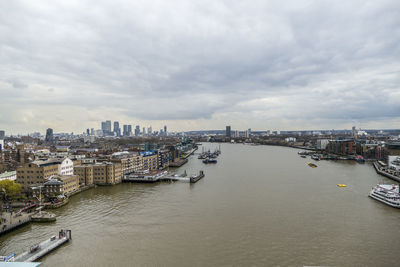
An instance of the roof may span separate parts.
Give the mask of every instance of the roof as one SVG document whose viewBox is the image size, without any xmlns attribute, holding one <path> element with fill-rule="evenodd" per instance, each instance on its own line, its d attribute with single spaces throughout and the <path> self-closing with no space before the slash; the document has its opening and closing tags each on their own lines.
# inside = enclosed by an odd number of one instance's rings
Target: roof
<svg viewBox="0 0 400 267">
<path fill-rule="evenodd" d="M 5 172 L 0 174 L 0 179 L 6 178 L 7 177 L 16 175 L 16 171 L 12 171 L 8 172 Z"/>
<path fill-rule="evenodd" d="M 65 184 L 63 182 L 56 179 L 52 179 L 48 180 L 48 181 L 43 184 L 45 185 L 61 185 Z"/>
</svg>

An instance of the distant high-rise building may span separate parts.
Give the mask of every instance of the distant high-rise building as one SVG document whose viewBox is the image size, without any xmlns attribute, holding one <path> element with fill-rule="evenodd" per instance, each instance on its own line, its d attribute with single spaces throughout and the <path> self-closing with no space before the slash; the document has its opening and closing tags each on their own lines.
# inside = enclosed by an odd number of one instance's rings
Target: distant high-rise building
<svg viewBox="0 0 400 267">
<path fill-rule="evenodd" d="M 140 127 L 138 124 L 135 129 L 135 136 L 138 136 L 140 133 Z"/>
<path fill-rule="evenodd" d="M 151 135 L 152 133 L 152 126 L 148 127 L 148 135 Z"/>
<path fill-rule="evenodd" d="M 49 128 L 46 130 L 46 132 L 45 141 L 48 142 L 53 142 L 53 129 Z"/>
<path fill-rule="evenodd" d="M 121 131 L 119 126 L 119 122 L 117 121 L 114 122 L 114 127 L 113 131 L 116 136 L 120 136 L 121 135 Z"/>
<path fill-rule="evenodd" d="M 354 125 L 352 128 L 352 136 L 355 137 L 356 135 L 356 128 Z"/>
<path fill-rule="evenodd" d="M 90 134 L 90 132 L 89 128 L 87 128 L 86 133 L 89 137 Z"/>
<path fill-rule="evenodd" d="M 0 140 L 4 140 L 5 138 L 5 131 L 4 130 L 0 130 Z"/>
<path fill-rule="evenodd" d="M 90 135 L 94 136 L 95 134 L 94 128 L 91 128 Z"/>
<path fill-rule="evenodd" d="M 164 125 L 164 135 L 167 136 L 167 127 L 168 126 Z"/>
<path fill-rule="evenodd" d="M 127 136 L 131 136 L 132 134 L 132 125 L 128 125 L 128 126 L 127 130 L 128 128 L 127 135 Z"/>
<path fill-rule="evenodd" d="M 111 120 L 108 120 L 104 123 L 106 123 L 106 132 L 107 130 L 110 134 L 111 130 L 112 132 L 111 127 Z"/>
<path fill-rule="evenodd" d="M 123 136 L 128 136 L 128 125 L 123 125 Z"/>
<path fill-rule="evenodd" d="M 251 128 L 249 128 L 248 131 L 249 137 L 251 134 Z"/>
<path fill-rule="evenodd" d="M 226 137 L 231 138 L 231 126 L 226 126 Z"/>
<path fill-rule="evenodd" d="M 143 129 L 142 134 L 145 135 L 146 134 L 146 130 L 144 126 Z"/>
<path fill-rule="evenodd" d="M 106 122 L 101 122 L 101 130 L 104 132 L 102 133 L 106 132 Z"/>
</svg>

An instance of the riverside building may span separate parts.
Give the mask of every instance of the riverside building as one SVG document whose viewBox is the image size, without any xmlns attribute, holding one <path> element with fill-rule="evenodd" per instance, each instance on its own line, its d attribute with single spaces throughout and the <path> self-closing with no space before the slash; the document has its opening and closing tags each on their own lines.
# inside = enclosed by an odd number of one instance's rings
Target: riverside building
<svg viewBox="0 0 400 267">
<path fill-rule="evenodd" d="M 102 162 L 100 163 L 78 165 L 74 168 L 77 176 L 79 177 L 79 183 L 86 186 L 94 184 L 103 185 L 108 185 L 120 183 L 122 179 L 122 163 Z"/>
<path fill-rule="evenodd" d="M 73 175 L 73 164 L 72 160 L 68 158 L 63 159 L 59 159 L 39 160 L 23 164 L 23 165 L 17 168 L 17 177 L 15 181 L 21 185 L 22 192 L 28 192 L 31 185 L 42 184 L 46 182 L 51 176 L 56 175 Z"/>
</svg>

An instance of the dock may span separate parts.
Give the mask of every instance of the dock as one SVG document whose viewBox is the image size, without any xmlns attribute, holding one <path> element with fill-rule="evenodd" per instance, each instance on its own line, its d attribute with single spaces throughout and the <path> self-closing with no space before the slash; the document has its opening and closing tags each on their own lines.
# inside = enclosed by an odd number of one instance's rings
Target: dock
<svg viewBox="0 0 400 267">
<path fill-rule="evenodd" d="M 61 230 L 58 234 L 58 236 L 54 236 L 44 241 L 33 246 L 27 251 L 15 257 L 15 262 L 32 262 L 37 260 L 46 255 L 55 249 L 59 247 L 67 242 L 72 239 L 71 230 Z"/>
<path fill-rule="evenodd" d="M 154 175 L 138 175 L 136 174 L 124 175 L 123 180 L 123 182 L 146 183 L 164 182 L 171 181 L 177 181 L 193 183 L 197 182 L 199 180 L 204 177 L 204 172 L 200 171 L 199 175 L 189 177 L 185 177 L 171 174 L 166 172 Z"/>
<path fill-rule="evenodd" d="M 373 165 L 377 173 L 381 175 L 385 176 L 395 181 L 400 182 L 400 177 L 392 174 L 384 170 L 380 167 L 379 167 L 377 162 L 374 162 Z"/>
<path fill-rule="evenodd" d="M 198 175 L 194 176 L 192 176 L 188 179 L 190 179 L 190 183 L 195 183 L 201 179 L 205 177 L 203 176 L 205 176 L 203 171 L 201 170 Z"/>
</svg>

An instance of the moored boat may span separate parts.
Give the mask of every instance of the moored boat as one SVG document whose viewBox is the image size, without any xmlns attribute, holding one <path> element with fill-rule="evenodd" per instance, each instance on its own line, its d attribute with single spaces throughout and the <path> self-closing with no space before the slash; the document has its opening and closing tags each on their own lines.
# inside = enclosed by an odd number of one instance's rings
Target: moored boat
<svg viewBox="0 0 400 267">
<path fill-rule="evenodd" d="M 372 189 L 369 194 L 370 197 L 374 199 L 396 208 L 400 208 L 400 194 L 399 189 L 400 189 L 399 185 L 391 184 L 379 184 L 373 188 Z"/>
<path fill-rule="evenodd" d="M 203 163 L 207 164 L 212 163 L 217 163 L 217 160 L 212 158 L 206 158 L 208 159 L 204 159 L 203 162 Z"/>
</svg>

